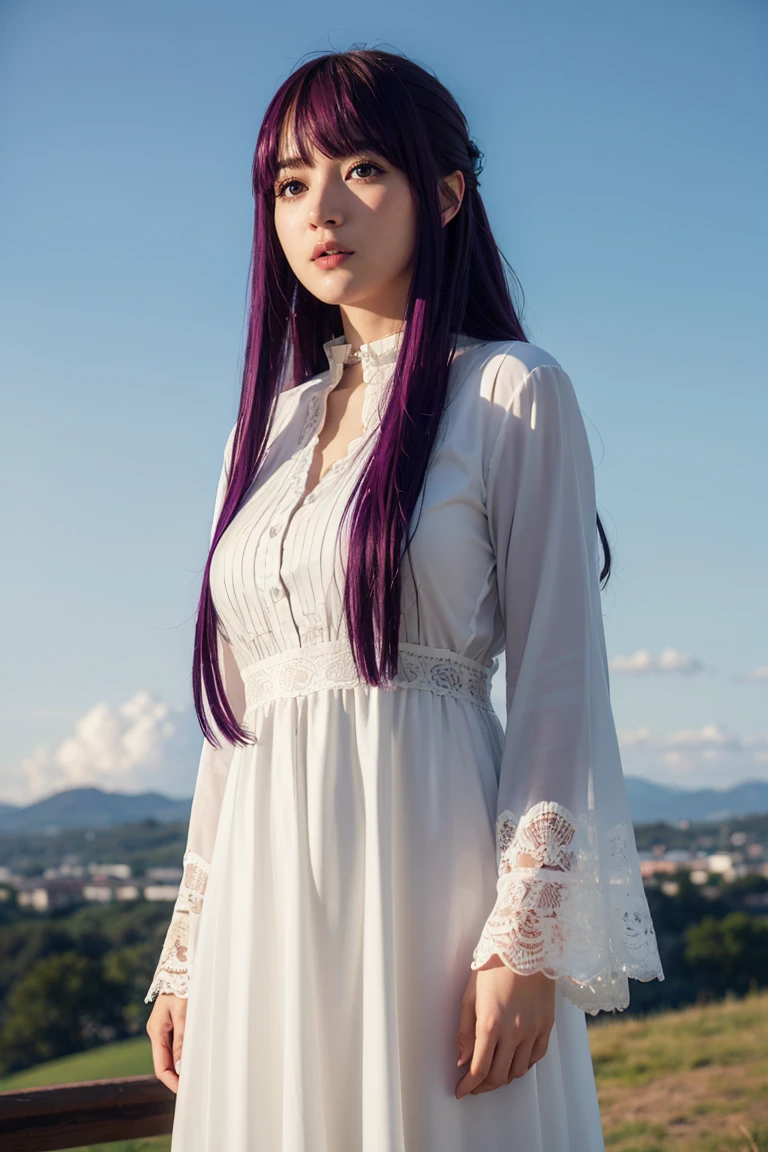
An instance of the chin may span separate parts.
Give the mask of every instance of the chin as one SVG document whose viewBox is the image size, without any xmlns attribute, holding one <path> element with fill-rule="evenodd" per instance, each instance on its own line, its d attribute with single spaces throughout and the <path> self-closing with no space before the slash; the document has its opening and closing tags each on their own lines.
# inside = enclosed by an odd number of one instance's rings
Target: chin
<svg viewBox="0 0 768 1152">
<path fill-rule="evenodd" d="M 326 283 L 320 284 L 304 284 L 308 291 L 323 303 L 330 305 L 353 305 L 363 298 L 370 294 L 353 287 L 349 284 L 336 286 Z"/>
</svg>

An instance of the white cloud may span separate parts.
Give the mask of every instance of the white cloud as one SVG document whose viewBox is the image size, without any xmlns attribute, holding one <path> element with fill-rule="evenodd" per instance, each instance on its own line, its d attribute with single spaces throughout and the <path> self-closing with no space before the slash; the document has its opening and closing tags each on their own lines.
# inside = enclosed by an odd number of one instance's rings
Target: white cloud
<svg viewBox="0 0 768 1152">
<path fill-rule="evenodd" d="M 75 725 L 73 733 L 65 738 L 54 748 L 39 746 L 12 768 L 2 771 L 4 802 L 26 804 L 67 788 L 90 786 L 125 792 L 159 791 L 176 796 L 188 796 L 192 794 L 202 743 L 202 736 L 193 707 L 179 709 L 155 698 L 147 690 L 139 690 L 132 698 L 115 709 L 101 701 L 90 708 Z"/>
<path fill-rule="evenodd" d="M 618 733 L 620 742 L 624 747 L 641 746 L 648 746 L 651 742 L 651 730 L 647 727 L 642 727 L 632 730 L 625 730 Z"/>
<path fill-rule="evenodd" d="M 630 655 L 618 654 L 608 662 L 611 674 L 643 676 L 671 674 L 686 675 L 713 674 L 715 669 L 707 665 L 700 659 L 691 654 L 667 647 L 656 657 L 648 649 L 640 649 Z M 749 684 L 768 684 L 768 665 L 759 665 L 743 673 L 734 675 L 730 678 L 734 683 Z"/>
<path fill-rule="evenodd" d="M 738 674 L 733 677 L 734 681 L 740 683 L 763 683 L 768 684 L 768 665 L 761 665 L 751 669 L 742 674 Z"/>
<path fill-rule="evenodd" d="M 744 779 L 765 779 L 768 762 L 768 734 L 741 735 L 715 723 L 707 723 L 698 728 L 682 728 L 655 737 L 648 727 L 617 731 L 625 774 L 637 775 L 668 784 L 701 787 L 720 787 L 733 784 Z"/>
<path fill-rule="evenodd" d="M 743 738 L 734 733 L 729 733 L 721 726 L 710 722 L 698 729 L 688 728 L 680 729 L 666 737 L 668 744 L 675 747 L 684 747 L 702 752 L 715 747 L 735 751 L 743 750 L 744 746 Z"/>
<path fill-rule="evenodd" d="M 642 649 L 631 655 L 618 655 L 611 660 L 609 665 L 611 673 L 641 675 L 676 673 L 688 675 L 712 671 L 699 659 L 688 653 L 680 652 L 672 648 L 665 648 L 657 657 L 653 656 L 648 650 Z"/>
</svg>

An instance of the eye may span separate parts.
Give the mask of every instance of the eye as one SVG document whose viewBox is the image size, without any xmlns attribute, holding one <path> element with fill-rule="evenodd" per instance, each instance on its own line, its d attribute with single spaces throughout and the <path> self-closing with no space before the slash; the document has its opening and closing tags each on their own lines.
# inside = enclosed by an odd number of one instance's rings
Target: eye
<svg viewBox="0 0 768 1152">
<path fill-rule="evenodd" d="M 291 185 L 304 183 L 296 178 L 287 178 L 280 183 L 275 191 L 276 198 L 290 199 L 297 198 L 297 195 L 286 195 L 287 190 Z M 382 174 L 384 170 L 377 164 L 362 158 L 350 167 L 349 174 L 361 168 L 373 170 L 373 175 Z M 371 179 L 372 175 L 360 177 L 360 182 L 365 182 Z"/>
<path fill-rule="evenodd" d="M 285 191 L 291 184 L 300 184 L 301 182 L 294 178 L 285 180 L 279 184 L 276 194 L 277 198 L 295 198 L 290 196 L 286 197 L 285 195 Z"/>
<path fill-rule="evenodd" d="M 365 160 L 357 163 L 353 166 L 352 171 L 361 168 L 367 168 L 375 170 L 378 173 L 382 173 L 383 169 L 378 165 L 372 162 Z M 363 177 L 363 179 L 367 179 L 371 177 Z"/>
</svg>

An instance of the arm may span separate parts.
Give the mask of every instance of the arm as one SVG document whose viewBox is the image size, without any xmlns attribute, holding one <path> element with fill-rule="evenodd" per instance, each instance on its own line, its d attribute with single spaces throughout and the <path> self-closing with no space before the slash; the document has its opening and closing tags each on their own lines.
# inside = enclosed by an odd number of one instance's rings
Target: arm
<svg viewBox="0 0 768 1152">
<path fill-rule="evenodd" d="M 193 797 L 185 852 L 183 858 L 183 876 L 157 967 L 144 1002 L 150 1002 L 160 993 L 171 993 L 181 997 L 188 997 L 198 927 L 216 835 L 224 790 L 235 747 L 218 734 L 221 746 L 218 750 L 204 738 Z M 230 645 L 219 634 L 217 642 L 219 659 L 225 690 L 240 724 L 245 711 L 244 685 Z M 227 442 L 216 496 L 211 541 L 226 492 L 234 428 Z"/>
<path fill-rule="evenodd" d="M 594 470 L 586 431 L 571 380 L 559 365 L 547 364 L 527 371 L 514 356 L 504 356 L 494 397 L 505 409 L 489 464 L 487 488 L 489 527 L 496 556 L 499 599 L 506 636 L 507 720 L 497 802 L 497 898 L 477 945 L 471 967 L 480 969 L 494 955 L 522 975 L 539 971 L 556 980 L 561 992 L 587 1012 L 624 1008 L 629 1004 L 628 979 L 664 979 L 641 877 L 612 710 L 599 585 Z"/>
</svg>

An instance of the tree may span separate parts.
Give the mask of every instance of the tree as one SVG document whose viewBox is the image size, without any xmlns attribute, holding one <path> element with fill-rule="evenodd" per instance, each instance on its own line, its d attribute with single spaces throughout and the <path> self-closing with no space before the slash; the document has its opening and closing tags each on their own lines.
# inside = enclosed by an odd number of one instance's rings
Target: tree
<svg viewBox="0 0 768 1152">
<path fill-rule="evenodd" d="M 0 1065 L 4 1074 L 115 1039 L 123 1027 L 120 999 L 116 988 L 105 978 L 100 961 L 70 952 L 61 952 L 37 961 L 12 987 L 5 1008 L 0 1036 Z"/>
<path fill-rule="evenodd" d="M 696 925 L 689 925 L 685 930 L 685 959 L 694 971 L 702 988 L 715 995 L 722 995 L 729 989 L 743 996 L 752 986 L 764 986 L 768 984 L 768 924 L 744 912 L 733 912 L 720 919 L 709 916 Z"/>
</svg>

